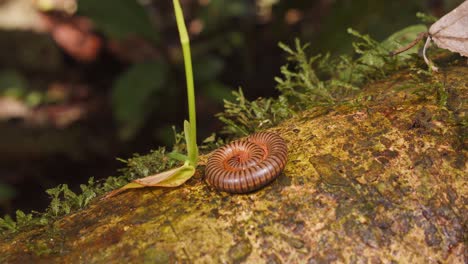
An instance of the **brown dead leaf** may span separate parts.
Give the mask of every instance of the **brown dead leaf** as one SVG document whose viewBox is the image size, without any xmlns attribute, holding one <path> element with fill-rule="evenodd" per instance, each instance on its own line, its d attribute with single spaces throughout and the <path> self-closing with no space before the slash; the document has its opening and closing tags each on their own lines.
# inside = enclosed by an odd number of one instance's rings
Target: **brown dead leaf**
<svg viewBox="0 0 468 264">
<path fill-rule="evenodd" d="M 450 51 L 459 53 L 463 56 L 468 57 L 468 0 L 441 18 L 430 27 L 429 32 L 431 39 L 436 43 L 438 47 L 450 50 Z"/>
<path fill-rule="evenodd" d="M 92 21 L 88 18 L 80 16 L 70 16 L 54 13 L 41 13 L 41 18 L 46 30 L 50 32 L 56 43 L 72 57 L 77 60 L 83 62 L 94 62 L 101 51 L 103 47 L 103 42 L 102 38 L 93 32 L 94 28 Z"/>
<path fill-rule="evenodd" d="M 430 39 L 434 41 L 438 47 L 459 53 L 463 56 L 468 57 L 468 0 L 467 0 L 456 8 L 441 18 L 430 27 L 429 31 L 429 35 L 424 46 L 423 55 L 425 61 L 432 70 L 438 71 L 438 69 L 426 56 L 426 50 L 430 43 Z"/>
</svg>

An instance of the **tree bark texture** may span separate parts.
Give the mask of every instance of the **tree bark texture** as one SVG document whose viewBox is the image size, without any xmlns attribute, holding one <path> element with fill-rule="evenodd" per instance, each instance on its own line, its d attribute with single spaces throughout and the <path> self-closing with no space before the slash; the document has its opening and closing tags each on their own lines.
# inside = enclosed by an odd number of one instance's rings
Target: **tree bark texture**
<svg viewBox="0 0 468 264">
<path fill-rule="evenodd" d="M 440 73 L 417 78 L 408 71 L 395 74 L 387 79 L 369 84 L 363 89 L 363 95 L 354 102 L 332 107 L 318 107 L 300 113 L 270 130 L 279 133 L 287 142 L 289 150 L 288 162 L 282 175 L 270 185 L 259 191 L 244 195 L 234 195 L 218 192 L 203 181 L 206 156 L 202 156 L 196 175 L 181 187 L 171 189 L 151 188 L 132 190 L 107 200 L 95 200 L 88 208 L 68 215 L 48 226 L 20 232 L 0 240 L 0 263 L 7 263 L 462 263 L 466 262 L 467 220 L 466 111 L 468 92 L 468 68 L 463 66 L 450 66 Z"/>
</svg>

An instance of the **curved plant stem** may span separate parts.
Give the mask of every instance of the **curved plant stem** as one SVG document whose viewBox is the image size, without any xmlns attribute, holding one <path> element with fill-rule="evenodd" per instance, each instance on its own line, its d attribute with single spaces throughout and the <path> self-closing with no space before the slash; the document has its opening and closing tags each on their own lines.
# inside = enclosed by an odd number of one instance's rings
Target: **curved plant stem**
<svg viewBox="0 0 468 264">
<path fill-rule="evenodd" d="M 426 40 L 425 44 L 423 48 L 423 56 L 424 60 L 428 66 L 431 70 L 436 72 L 438 71 L 438 67 L 435 66 L 433 62 L 429 59 L 428 59 L 426 55 L 426 51 L 429 46 L 431 42 L 431 36 L 429 35 Z"/>
</svg>

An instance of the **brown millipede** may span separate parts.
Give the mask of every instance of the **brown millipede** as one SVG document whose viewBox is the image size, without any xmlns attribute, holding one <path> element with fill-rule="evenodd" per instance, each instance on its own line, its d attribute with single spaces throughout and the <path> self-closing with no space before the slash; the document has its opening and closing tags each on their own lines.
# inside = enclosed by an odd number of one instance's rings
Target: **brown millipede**
<svg viewBox="0 0 468 264">
<path fill-rule="evenodd" d="M 244 193 L 253 191 L 259 189 L 272 181 L 279 175 L 286 165 L 287 157 L 287 146 L 285 140 L 275 133 L 265 132 L 261 132 L 252 135 L 244 140 L 235 141 L 216 150 L 209 158 L 205 169 L 207 182 L 218 190 L 233 193 Z"/>
</svg>

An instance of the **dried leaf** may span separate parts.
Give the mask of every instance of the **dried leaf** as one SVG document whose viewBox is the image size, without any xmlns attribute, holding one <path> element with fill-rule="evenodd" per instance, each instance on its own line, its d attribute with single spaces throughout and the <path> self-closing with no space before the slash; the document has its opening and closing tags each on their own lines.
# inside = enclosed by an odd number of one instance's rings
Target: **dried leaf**
<svg viewBox="0 0 468 264">
<path fill-rule="evenodd" d="M 116 195 L 128 189 L 140 188 L 147 187 L 176 187 L 181 185 L 193 176 L 195 172 L 195 167 L 186 162 L 185 164 L 180 167 L 173 169 L 160 173 L 136 180 L 124 186 L 119 189 L 113 191 L 104 196 L 103 199 L 107 199 L 108 198 Z"/>
<path fill-rule="evenodd" d="M 438 47 L 450 50 L 450 51 L 459 53 L 464 56 L 468 58 L 468 1 L 466 1 L 460 5 L 449 13 L 444 16 L 432 25 L 429 30 L 429 33 L 432 39 L 437 45 Z"/>
<path fill-rule="evenodd" d="M 147 186 L 171 187 L 175 187 L 181 185 L 193 175 L 195 171 L 195 168 L 187 163 L 186 163 L 180 167 L 167 171 L 154 175 L 132 181 L 135 183 L 142 184 L 140 185 Z"/>
<path fill-rule="evenodd" d="M 118 189 L 112 191 L 107 194 L 100 199 L 104 199 L 102 200 L 115 196 L 128 189 L 141 188 L 145 187 L 146 186 L 136 183 L 132 182 Z"/>
<path fill-rule="evenodd" d="M 429 35 L 424 46 L 423 52 L 423 56 L 426 63 L 433 71 L 438 71 L 438 69 L 426 56 L 426 50 L 430 43 L 430 39 L 434 41 L 438 47 L 459 53 L 463 56 L 468 57 L 468 1 L 466 1 L 444 16 L 432 25 L 429 30 Z"/>
</svg>

